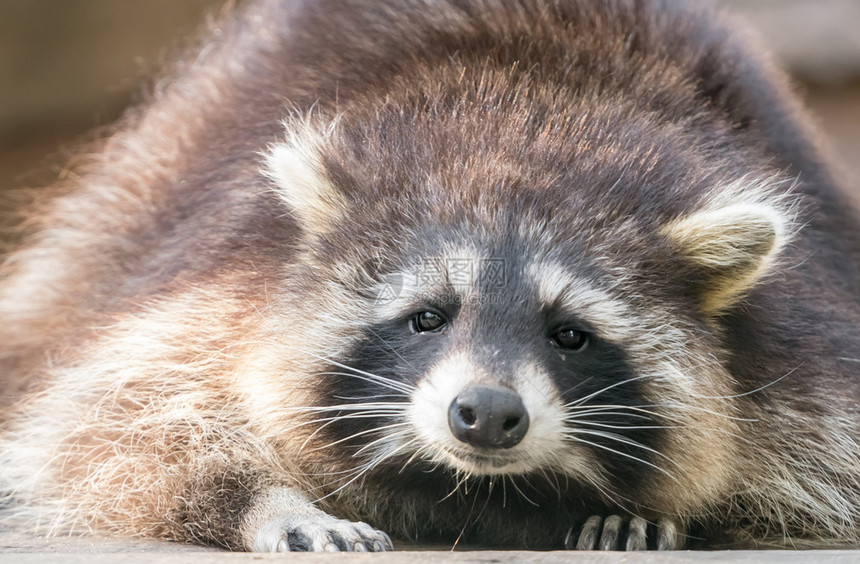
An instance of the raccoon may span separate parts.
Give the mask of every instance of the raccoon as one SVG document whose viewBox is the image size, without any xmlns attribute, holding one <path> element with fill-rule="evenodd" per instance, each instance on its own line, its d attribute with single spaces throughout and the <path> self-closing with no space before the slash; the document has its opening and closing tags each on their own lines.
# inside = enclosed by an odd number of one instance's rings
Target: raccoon
<svg viewBox="0 0 860 564">
<path fill-rule="evenodd" d="M 258 0 L 225 10 L 196 49 L 179 59 L 149 97 L 27 210 L 25 242 L 5 260 L 0 295 L 3 398 L 0 465 L 5 521 L 32 531 L 147 536 L 253 551 L 380 551 L 392 548 L 391 539 L 518 548 L 653 549 L 726 545 L 858 545 L 860 516 L 860 329 L 860 228 L 786 80 L 732 22 L 700 2 L 657 0 Z"/>
</svg>

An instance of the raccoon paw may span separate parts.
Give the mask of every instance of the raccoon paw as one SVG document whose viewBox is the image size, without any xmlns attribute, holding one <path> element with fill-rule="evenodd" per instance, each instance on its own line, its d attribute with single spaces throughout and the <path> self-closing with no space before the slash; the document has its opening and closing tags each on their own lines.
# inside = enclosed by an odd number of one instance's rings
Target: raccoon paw
<svg viewBox="0 0 860 564">
<path fill-rule="evenodd" d="M 297 518 L 293 515 L 285 516 L 271 520 L 258 531 L 253 549 L 259 552 L 288 552 L 292 551 L 325 552 L 352 551 L 357 552 L 381 552 L 393 549 L 392 542 L 388 535 L 362 522 L 353 522 L 336 518 L 323 514 Z"/>
<path fill-rule="evenodd" d="M 640 517 L 622 517 L 615 514 L 605 518 L 594 516 L 588 518 L 576 537 L 574 534 L 576 529 L 571 527 L 564 540 L 565 550 L 624 550 L 628 551 L 653 549 L 660 550 L 672 550 L 681 548 L 681 529 L 670 519 L 659 519 L 655 527 Z"/>
</svg>

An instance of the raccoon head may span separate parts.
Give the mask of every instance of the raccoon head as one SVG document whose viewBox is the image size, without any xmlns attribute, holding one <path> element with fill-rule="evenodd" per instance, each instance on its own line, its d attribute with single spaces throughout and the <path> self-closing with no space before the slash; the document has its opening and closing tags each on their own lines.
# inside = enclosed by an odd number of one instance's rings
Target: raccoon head
<svg viewBox="0 0 860 564">
<path fill-rule="evenodd" d="M 398 134 L 378 116 L 366 122 L 319 126 L 308 120 L 288 122 L 290 137 L 267 152 L 265 172 L 302 231 L 300 260 L 288 267 L 285 315 L 292 325 L 278 329 L 313 360 L 313 376 L 306 381 L 313 424 L 301 447 L 338 455 L 349 481 L 372 474 L 392 475 L 412 465 L 456 476 L 561 475 L 615 504 L 635 504 L 679 513 L 717 497 L 729 476 L 736 432 L 733 382 L 725 367 L 718 319 L 769 273 L 791 233 L 791 206 L 774 178 L 731 177 L 714 170 L 692 176 L 676 165 L 661 162 L 637 169 L 624 162 L 599 161 L 577 169 L 569 155 L 510 155 L 515 139 L 494 147 L 465 143 L 462 153 L 431 140 L 406 140 L 416 124 Z M 395 148 L 385 132 L 409 148 Z M 461 123 L 456 138 L 470 135 Z M 374 122 L 378 131 L 359 124 Z M 447 127 L 437 122 L 428 131 Z"/>
</svg>

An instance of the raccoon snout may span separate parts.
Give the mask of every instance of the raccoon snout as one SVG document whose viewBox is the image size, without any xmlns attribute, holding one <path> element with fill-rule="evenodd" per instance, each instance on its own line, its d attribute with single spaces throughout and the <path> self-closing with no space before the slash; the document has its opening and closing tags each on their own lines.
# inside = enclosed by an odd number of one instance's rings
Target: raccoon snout
<svg viewBox="0 0 860 564">
<path fill-rule="evenodd" d="M 499 387 L 471 386 L 462 391 L 451 403 L 448 412 L 448 422 L 453 435 L 459 440 L 476 447 L 495 448 L 510 448 L 521 442 L 529 427 L 529 415 L 519 395 L 510 389 Z"/>
</svg>

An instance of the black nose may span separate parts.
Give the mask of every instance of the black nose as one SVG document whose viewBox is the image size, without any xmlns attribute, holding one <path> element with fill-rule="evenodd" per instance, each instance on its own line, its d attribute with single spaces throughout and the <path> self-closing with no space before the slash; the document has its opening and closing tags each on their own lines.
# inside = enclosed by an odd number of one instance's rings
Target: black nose
<svg viewBox="0 0 860 564">
<path fill-rule="evenodd" d="M 492 387 L 472 386 L 462 391 L 451 403 L 448 414 L 449 427 L 456 438 L 475 447 L 496 448 L 509 448 L 519 443 L 525 435 L 529 426 L 529 415 L 519 395 L 509 389 L 501 387 Z"/>
</svg>

